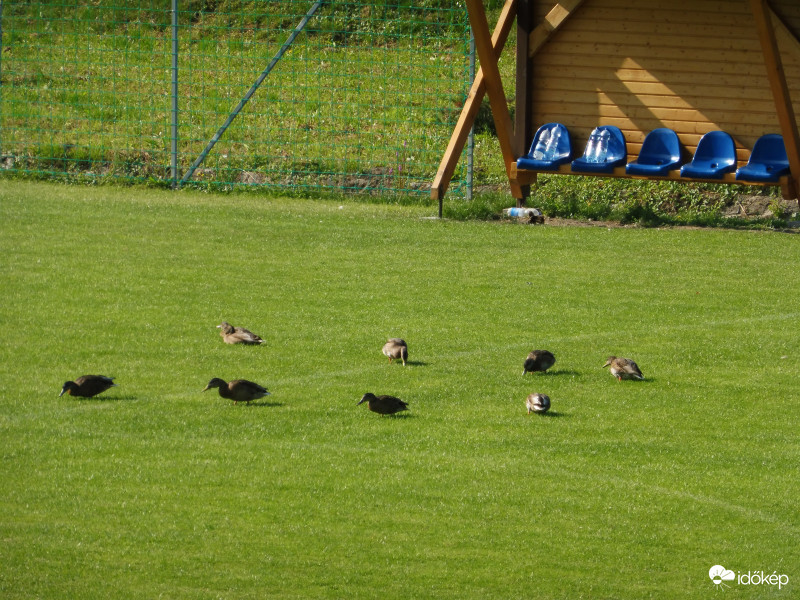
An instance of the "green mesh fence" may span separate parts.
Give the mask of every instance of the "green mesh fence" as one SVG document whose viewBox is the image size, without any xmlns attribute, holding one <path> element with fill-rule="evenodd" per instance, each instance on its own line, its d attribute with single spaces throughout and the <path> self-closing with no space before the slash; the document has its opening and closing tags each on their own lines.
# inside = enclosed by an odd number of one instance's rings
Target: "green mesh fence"
<svg viewBox="0 0 800 600">
<path fill-rule="evenodd" d="M 427 194 L 469 86 L 469 26 L 465 8 L 447 0 L 378 2 L 324 2 L 190 179 L 193 184 L 223 186 L 242 185 Z M 173 35 L 170 0 L 120 0 L 106 4 L 64 1 L 2 3 L 2 45 L 0 68 L 0 168 L 10 173 L 74 179 L 120 179 L 175 184 L 172 169 Z M 210 0 L 179 0 L 177 15 L 177 177 L 183 177 L 313 4 L 311 0 L 256 1 Z M 453 179 L 451 193 L 465 193 L 466 168 L 462 166 Z"/>
</svg>

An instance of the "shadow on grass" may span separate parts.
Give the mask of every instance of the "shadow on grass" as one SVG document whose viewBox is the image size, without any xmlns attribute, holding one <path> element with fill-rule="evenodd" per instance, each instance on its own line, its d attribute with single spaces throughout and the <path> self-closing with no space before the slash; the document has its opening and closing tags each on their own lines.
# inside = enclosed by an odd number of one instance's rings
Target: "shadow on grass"
<svg viewBox="0 0 800 600">
<path fill-rule="evenodd" d="M 534 413 L 537 417 L 548 418 L 552 418 L 571 417 L 571 414 L 555 411 L 551 410 L 544 413 Z"/>
<path fill-rule="evenodd" d="M 583 374 L 578 371 L 574 370 L 562 369 L 557 369 L 555 370 L 549 370 L 542 374 L 544 376 L 552 375 L 553 376 L 575 376 Z"/>
<path fill-rule="evenodd" d="M 402 420 L 407 419 L 416 418 L 416 415 L 404 411 L 404 412 L 386 415 L 377 415 L 382 418 L 391 419 L 398 419 Z"/>
<path fill-rule="evenodd" d="M 231 404 L 238 405 L 242 405 L 249 407 L 258 408 L 275 407 L 279 407 L 284 406 L 284 403 L 271 401 L 257 402 L 252 401 L 248 403 L 244 403 L 240 402 Z"/>
<path fill-rule="evenodd" d="M 408 360 L 406 365 L 413 366 L 428 366 L 428 363 L 424 361 L 414 361 Z"/>
<path fill-rule="evenodd" d="M 76 402 L 106 402 L 129 401 L 133 401 L 139 399 L 135 396 L 128 395 L 126 396 L 102 396 L 86 397 L 70 396 L 69 400 Z"/>
</svg>

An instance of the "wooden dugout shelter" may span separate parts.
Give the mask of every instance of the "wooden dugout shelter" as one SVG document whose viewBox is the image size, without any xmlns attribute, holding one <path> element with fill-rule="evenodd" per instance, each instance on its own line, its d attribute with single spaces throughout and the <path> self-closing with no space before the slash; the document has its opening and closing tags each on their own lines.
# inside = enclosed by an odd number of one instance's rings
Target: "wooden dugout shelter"
<svg viewBox="0 0 800 600">
<path fill-rule="evenodd" d="M 538 126 L 552 122 L 563 123 L 570 131 L 574 155 L 581 154 L 592 130 L 599 125 L 617 125 L 627 140 L 628 161 L 636 159 L 647 132 L 666 126 L 677 133 L 682 146 L 684 162 L 689 162 L 703 134 L 720 129 L 734 137 L 738 166 L 745 165 L 756 140 L 766 133 L 782 134 L 791 171 L 779 181 L 784 198 L 797 198 L 800 179 L 800 139 L 797 123 L 800 95 L 800 0 L 566 0 L 507 0 L 491 35 L 481 0 L 466 0 L 481 67 L 473 84 L 432 186 L 432 197 L 441 203 L 484 95 L 488 95 L 512 195 L 523 206 L 531 183 L 536 182 L 537 172 L 517 169 L 516 160 L 527 153 Z M 497 62 L 516 23 L 515 117 L 512 123 Z M 719 183 L 735 183 L 734 173 L 727 173 Z M 676 170 L 665 179 L 687 180 Z M 623 166 L 605 177 L 627 175 Z M 570 164 L 560 166 L 560 173 L 571 173 Z"/>
</svg>

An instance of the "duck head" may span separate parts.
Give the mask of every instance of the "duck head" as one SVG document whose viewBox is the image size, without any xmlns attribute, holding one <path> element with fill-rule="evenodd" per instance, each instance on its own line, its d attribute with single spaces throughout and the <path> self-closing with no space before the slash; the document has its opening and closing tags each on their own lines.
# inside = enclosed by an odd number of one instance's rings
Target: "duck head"
<svg viewBox="0 0 800 600">
<path fill-rule="evenodd" d="M 72 381 L 66 381 L 63 385 L 62 389 L 59 395 L 59 397 L 63 396 L 64 394 L 69 392 L 72 390 L 78 389 L 78 387 L 76 383 Z"/>
<path fill-rule="evenodd" d="M 212 378 L 207 385 L 202 391 L 206 391 L 213 388 L 218 388 L 223 387 L 227 385 L 225 381 L 219 378 Z"/>
<path fill-rule="evenodd" d="M 377 399 L 375 395 L 371 393 L 366 393 L 357 404 L 357 405 Z"/>
<path fill-rule="evenodd" d="M 233 333 L 235 331 L 234 327 L 229 324 L 228 322 L 224 321 L 219 325 L 216 327 L 221 329 L 222 333 L 227 334 Z"/>
</svg>

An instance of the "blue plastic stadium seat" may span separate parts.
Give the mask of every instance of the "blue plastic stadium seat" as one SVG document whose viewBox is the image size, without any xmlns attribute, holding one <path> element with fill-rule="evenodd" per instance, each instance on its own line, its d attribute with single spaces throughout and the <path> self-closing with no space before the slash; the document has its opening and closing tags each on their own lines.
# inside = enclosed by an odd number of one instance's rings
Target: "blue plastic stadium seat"
<svg viewBox="0 0 800 600">
<path fill-rule="evenodd" d="M 723 131 L 713 131 L 703 135 L 699 142 L 692 161 L 682 167 L 680 172 L 683 177 L 703 179 L 722 179 L 725 173 L 732 172 L 736 169 L 736 151 L 734 142 L 731 136 Z"/>
<path fill-rule="evenodd" d="M 766 134 L 758 139 L 754 145 L 751 155 L 747 164 L 736 171 L 736 180 L 756 182 L 778 182 L 781 176 L 789 174 L 790 170 L 787 154 L 782 136 L 778 134 Z"/>
<path fill-rule="evenodd" d="M 614 126 L 601 126 L 597 128 L 597 132 L 600 136 L 605 131 L 609 133 L 607 151 L 604 159 L 598 162 L 592 161 L 589 155 L 591 149 L 588 143 L 583 156 L 575 160 L 571 164 L 571 168 L 573 172 L 605 173 L 611 173 L 618 166 L 625 165 L 627 158 L 627 152 L 625 139 L 620 129 Z"/>
<path fill-rule="evenodd" d="M 665 176 L 671 171 L 679 168 L 681 160 L 680 142 L 676 133 L 668 128 L 657 128 L 646 135 L 637 159 L 627 164 L 626 169 L 627 174 L 647 176 Z"/>
<path fill-rule="evenodd" d="M 517 161 L 517 167 L 520 169 L 544 171 L 557 171 L 560 165 L 569 162 L 572 154 L 570 136 L 567 129 L 563 124 L 557 123 L 548 123 L 540 127 L 534 136 L 529 153 L 524 157 L 520 157 Z M 547 140 L 551 138 L 555 129 L 557 137 L 554 147 L 552 144 L 548 155 L 540 159 L 533 158 L 536 147 L 543 135 L 547 134 Z"/>
</svg>

